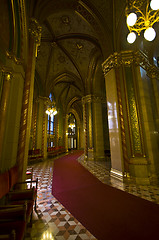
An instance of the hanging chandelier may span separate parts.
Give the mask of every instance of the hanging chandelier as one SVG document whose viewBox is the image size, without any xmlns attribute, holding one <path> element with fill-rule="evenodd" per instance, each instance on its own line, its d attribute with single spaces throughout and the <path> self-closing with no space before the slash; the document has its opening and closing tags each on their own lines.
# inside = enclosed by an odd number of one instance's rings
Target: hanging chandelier
<svg viewBox="0 0 159 240">
<path fill-rule="evenodd" d="M 128 0 L 128 4 L 126 8 L 126 20 L 127 26 L 129 30 L 129 33 L 127 37 L 127 41 L 131 44 L 131 43 L 135 42 L 137 34 L 139 37 L 141 33 L 144 29 L 144 38 L 148 41 L 152 41 L 156 38 L 156 33 L 153 27 L 153 25 L 157 22 L 159 22 L 159 0 L 133 0 Z"/>
<path fill-rule="evenodd" d="M 56 115 L 57 113 L 57 111 L 55 107 L 50 107 L 46 110 L 46 114 L 51 115 Z"/>
</svg>

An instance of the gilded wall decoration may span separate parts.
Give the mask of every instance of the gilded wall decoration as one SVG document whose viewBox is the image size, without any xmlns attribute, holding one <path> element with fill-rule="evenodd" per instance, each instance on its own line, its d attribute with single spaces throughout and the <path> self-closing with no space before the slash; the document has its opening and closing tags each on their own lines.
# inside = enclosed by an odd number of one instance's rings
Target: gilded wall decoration
<svg viewBox="0 0 159 240">
<path fill-rule="evenodd" d="M 138 110 L 137 109 L 136 98 L 135 94 L 134 89 L 133 77 L 131 69 L 125 68 L 126 79 L 127 93 L 128 102 L 129 116 L 130 129 L 131 133 L 132 149 L 132 156 L 134 156 L 137 154 L 142 155 L 142 144 L 139 125 L 140 125 L 139 122 Z"/>
<path fill-rule="evenodd" d="M 106 75 L 111 69 L 122 66 L 127 66 L 131 67 L 132 64 L 134 64 L 137 66 L 139 66 L 146 70 L 146 72 L 152 76 L 158 77 L 159 79 L 159 69 L 155 66 L 150 64 L 150 63 L 147 56 L 141 51 L 136 51 L 136 52 L 129 50 L 131 51 L 125 51 L 118 53 L 116 52 L 108 57 L 104 62 L 102 65 L 104 74 L 106 77 Z"/>
<path fill-rule="evenodd" d="M 30 20 L 30 22 L 29 31 L 31 35 L 35 40 L 38 46 L 39 44 L 40 46 L 41 37 L 41 33 L 42 29 L 37 20 L 33 18 Z"/>
</svg>

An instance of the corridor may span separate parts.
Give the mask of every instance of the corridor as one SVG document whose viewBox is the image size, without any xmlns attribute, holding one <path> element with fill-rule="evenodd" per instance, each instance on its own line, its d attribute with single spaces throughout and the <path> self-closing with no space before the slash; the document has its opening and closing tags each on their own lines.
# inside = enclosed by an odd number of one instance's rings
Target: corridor
<svg viewBox="0 0 159 240">
<path fill-rule="evenodd" d="M 32 228 L 28 226 L 26 234 L 25 240 L 40 240 L 45 239 L 62 240 L 66 239 L 71 240 L 87 240 L 91 239 L 95 240 L 96 238 L 83 226 L 70 213 L 62 206 L 58 200 L 53 197 L 51 193 L 54 161 L 55 157 L 54 159 L 49 159 L 44 162 L 40 162 L 36 164 L 32 165 L 33 169 L 33 177 L 34 179 L 38 177 L 38 202 L 37 213 L 38 214 L 34 213 L 33 218 L 33 223 Z M 159 204 L 159 186 L 142 186 L 131 184 L 125 184 L 109 176 L 110 160 L 102 161 L 94 162 L 96 161 L 85 161 L 83 155 L 77 160 L 85 167 L 100 180 L 104 183 L 112 186 L 135 195 L 157 203 Z"/>
</svg>

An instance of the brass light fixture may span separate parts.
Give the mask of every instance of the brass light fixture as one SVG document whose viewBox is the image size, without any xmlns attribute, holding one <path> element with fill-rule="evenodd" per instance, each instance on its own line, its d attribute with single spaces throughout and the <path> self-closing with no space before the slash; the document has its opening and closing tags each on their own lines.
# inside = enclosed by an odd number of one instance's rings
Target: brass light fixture
<svg viewBox="0 0 159 240">
<path fill-rule="evenodd" d="M 46 114 L 51 115 L 56 115 L 57 113 L 57 111 L 55 107 L 50 107 L 46 110 Z"/>
<path fill-rule="evenodd" d="M 52 115 L 56 115 L 57 114 L 57 110 L 55 106 L 55 103 L 52 98 L 52 93 L 50 93 L 48 102 L 46 103 L 48 103 L 48 107 L 46 111 L 46 115 L 47 114 L 51 116 Z"/>
<path fill-rule="evenodd" d="M 75 124 L 74 123 L 70 123 L 69 126 L 70 129 L 71 127 L 72 131 L 74 127 L 75 129 Z"/>
<path fill-rule="evenodd" d="M 136 38 L 136 33 L 139 37 L 141 33 L 144 29 L 144 38 L 148 41 L 152 41 L 155 39 L 156 35 L 156 33 L 153 27 L 153 25 L 157 22 L 159 22 L 159 0 L 144 0 L 146 1 L 134 0 L 135 1 L 128 0 L 128 3 L 126 9 L 126 18 L 127 26 L 130 32 L 127 37 L 127 41 L 130 43 L 131 43 L 135 42 Z"/>
</svg>

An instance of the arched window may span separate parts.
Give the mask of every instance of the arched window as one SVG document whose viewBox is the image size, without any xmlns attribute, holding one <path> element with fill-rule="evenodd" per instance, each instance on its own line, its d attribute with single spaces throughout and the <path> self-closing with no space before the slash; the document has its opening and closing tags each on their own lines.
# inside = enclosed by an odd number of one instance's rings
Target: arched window
<svg viewBox="0 0 159 240">
<path fill-rule="evenodd" d="M 51 104 L 49 104 L 49 106 L 46 112 L 48 115 L 48 122 L 47 127 L 48 141 L 47 146 L 49 147 L 53 147 L 54 145 L 53 140 L 53 138 L 54 140 L 53 135 L 55 135 L 55 128 L 54 123 L 55 125 L 54 121 L 55 123 L 55 116 L 57 113 L 55 106 L 52 105 L 54 105 L 53 102 L 52 93 L 50 93 L 49 97 Z"/>
<path fill-rule="evenodd" d="M 48 115 L 48 124 L 47 133 L 51 135 L 55 134 L 54 133 L 54 115 L 52 114 L 50 115 Z"/>
</svg>

